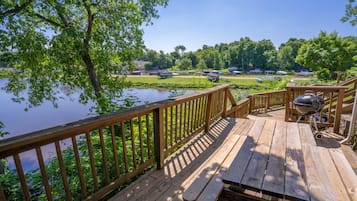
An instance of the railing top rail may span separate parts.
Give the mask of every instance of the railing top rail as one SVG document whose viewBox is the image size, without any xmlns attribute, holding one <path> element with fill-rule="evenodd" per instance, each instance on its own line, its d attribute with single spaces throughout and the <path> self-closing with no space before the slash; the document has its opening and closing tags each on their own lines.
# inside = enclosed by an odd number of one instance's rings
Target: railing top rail
<svg viewBox="0 0 357 201">
<path fill-rule="evenodd" d="M 346 89 L 349 87 L 345 86 L 288 86 L 285 88 L 290 89 L 297 89 L 314 90 L 335 90 Z"/>
<path fill-rule="evenodd" d="M 341 86 L 346 86 L 353 83 L 357 82 L 357 77 L 356 77 L 349 79 L 345 81 L 339 83 L 338 85 Z"/>
<path fill-rule="evenodd" d="M 286 92 L 286 90 L 277 90 L 275 91 L 267 92 L 263 92 L 251 94 L 246 97 L 249 97 L 255 96 L 266 95 L 273 94 Z"/>
<path fill-rule="evenodd" d="M 0 157 L 8 155 L 6 153 L 12 150 L 26 150 L 30 148 L 38 145 L 42 145 L 50 143 L 56 140 L 64 139 L 70 137 L 75 134 L 79 134 L 88 132 L 94 129 L 111 125 L 115 123 L 131 119 L 135 117 L 147 114 L 161 107 L 167 107 L 176 104 L 180 102 L 188 101 L 202 96 L 207 95 L 215 91 L 224 89 L 229 87 L 229 85 L 221 85 L 204 91 L 192 94 L 180 96 L 175 98 L 152 103 L 147 105 L 143 105 L 104 115 L 92 117 L 62 125 L 33 132 L 22 135 L 0 140 Z"/>
</svg>

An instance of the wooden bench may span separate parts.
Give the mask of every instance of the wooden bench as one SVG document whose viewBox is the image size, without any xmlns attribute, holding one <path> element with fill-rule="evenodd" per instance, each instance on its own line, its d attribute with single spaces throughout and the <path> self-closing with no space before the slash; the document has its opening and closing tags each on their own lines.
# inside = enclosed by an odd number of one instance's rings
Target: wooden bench
<svg viewBox="0 0 357 201">
<path fill-rule="evenodd" d="M 253 125 L 254 121 L 249 120 L 237 122 L 237 126 L 232 129 L 227 137 L 224 141 L 215 151 L 197 170 L 193 171 L 192 176 L 187 179 L 182 185 L 186 188 L 183 194 L 183 199 L 187 201 L 200 200 L 204 201 L 217 200 L 222 190 L 223 190 L 224 184 L 222 181 L 222 174 L 227 170 L 240 149 L 240 148 L 248 136 L 242 135 L 248 132 Z"/>
</svg>

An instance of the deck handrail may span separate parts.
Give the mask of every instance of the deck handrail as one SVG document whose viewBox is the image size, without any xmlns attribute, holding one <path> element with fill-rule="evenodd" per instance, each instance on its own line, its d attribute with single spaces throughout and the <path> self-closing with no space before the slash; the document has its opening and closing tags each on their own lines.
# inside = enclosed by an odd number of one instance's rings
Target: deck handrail
<svg viewBox="0 0 357 201">
<path fill-rule="evenodd" d="M 7 184 L 0 181 L 0 200 L 7 200 L 17 193 L 23 196 L 19 199 L 27 200 L 36 199 L 36 195 L 32 195 L 34 188 L 28 178 L 28 174 L 41 174 L 43 191 L 35 193 L 45 194 L 48 200 L 98 200 L 156 164 L 156 168 L 163 168 L 164 159 L 183 144 L 203 130 L 208 130 L 212 123 L 221 118 L 237 113 L 237 105 L 227 85 L 221 85 L 208 90 L 146 105 L 83 120 L 19 136 L 6 139 L 0 141 L 0 162 L 7 160 L 13 161 L 13 167 L 5 171 L 2 162 L 0 168 L 1 173 L 13 174 L 21 187 L 15 192 L 8 188 Z M 28 173 L 23 165 L 26 161 L 25 155 L 29 153 L 37 162 L 37 170 Z M 65 195 L 54 195 L 51 190 L 54 180 L 61 180 Z M 60 175 L 50 175 L 46 170 L 46 165 L 54 161 L 57 166 Z M 46 158 L 44 152 L 49 147 L 56 154 L 52 159 Z M 75 166 L 74 170 L 68 170 L 66 166 L 66 160 L 70 160 Z M 73 177 L 79 182 L 76 189 L 72 189 Z M 71 158 L 66 158 L 65 151 L 72 153 Z"/>
<path fill-rule="evenodd" d="M 338 133 L 339 131 L 341 114 L 342 110 L 342 106 L 343 100 L 345 96 L 345 92 L 348 87 L 346 86 L 287 86 L 287 95 L 285 101 L 286 101 L 285 108 L 285 121 L 296 121 L 300 114 L 296 111 L 296 107 L 293 103 L 293 101 L 297 96 L 306 94 L 307 93 L 312 93 L 321 96 L 326 100 L 325 105 L 323 111 L 319 115 L 320 118 L 317 120 L 320 125 L 333 126 L 333 132 Z M 336 99 L 332 98 L 336 95 Z"/>
</svg>

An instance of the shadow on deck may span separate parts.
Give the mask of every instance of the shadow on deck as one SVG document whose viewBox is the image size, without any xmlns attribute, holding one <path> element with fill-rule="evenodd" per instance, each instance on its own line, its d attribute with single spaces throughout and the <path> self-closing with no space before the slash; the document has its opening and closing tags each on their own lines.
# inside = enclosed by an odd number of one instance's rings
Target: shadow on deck
<svg viewBox="0 0 357 201">
<path fill-rule="evenodd" d="M 182 194 L 185 189 L 185 182 L 200 165 L 210 158 L 210 157 L 220 146 L 237 123 L 236 123 L 235 119 L 223 119 L 214 124 L 208 134 L 201 133 L 168 158 L 166 159 L 164 168 L 160 170 L 153 170 L 143 176 L 112 198 L 110 200 L 114 201 L 125 200 L 182 200 Z"/>
</svg>

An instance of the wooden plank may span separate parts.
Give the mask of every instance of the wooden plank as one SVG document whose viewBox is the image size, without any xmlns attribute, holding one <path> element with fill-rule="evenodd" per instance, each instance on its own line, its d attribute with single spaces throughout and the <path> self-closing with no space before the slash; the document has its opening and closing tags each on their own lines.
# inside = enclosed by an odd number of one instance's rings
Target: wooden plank
<svg viewBox="0 0 357 201">
<path fill-rule="evenodd" d="M 285 159 L 286 141 L 287 127 L 287 123 L 281 121 L 277 121 L 271 148 L 269 160 L 266 170 L 266 174 L 263 183 L 262 190 L 279 194 L 283 195 L 284 191 L 285 166 Z"/>
<path fill-rule="evenodd" d="M 222 180 L 222 175 L 227 171 L 231 164 L 233 160 L 238 153 L 245 141 L 247 137 L 248 136 L 241 136 L 231 151 L 225 159 L 220 168 L 220 169 L 217 174 L 215 174 L 209 183 L 201 194 L 197 200 L 200 201 L 213 201 L 217 200 L 222 190 L 223 190 L 224 184 Z"/>
<path fill-rule="evenodd" d="M 251 129 L 248 134 L 248 138 L 245 141 L 241 149 L 233 161 L 230 168 L 228 170 L 222 178 L 223 178 L 223 182 L 226 183 L 236 185 L 240 184 L 245 171 L 247 167 L 253 153 L 255 145 L 259 138 L 262 132 L 263 127 L 265 123 L 265 120 L 259 119 L 257 120 L 256 120 L 254 125 Z"/>
<path fill-rule="evenodd" d="M 189 201 L 193 200 L 197 200 L 202 191 L 208 183 L 212 177 L 220 167 L 220 165 L 231 150 L 237 141 L 239 139 L 240 135 L 229 135 L 222 144 L 220 148 L 215 151 L 208 160 L 195 171 L 192 175 L 194 175 L 194 180 L 192 184 L 185 191 L 183 195 L 184 199 L 185 200 Z M 245 125 L 240 125 L 243 126 Z"/>
<path fill-rule="evenodd" d="M 316 146 L 316 143 L 312 132 L 311 127 L 309 124 L 305 124 L 299 123 L 298 125 L 299 129 L 299 133 L 302 145 L 303 144 L 309 144 L 315 146 Z"/>
<path fill-rule="evenodd" d="M 324 169 L 323 170 L 321 159 L 316 146 L 308 144 L 302 144 L 302 149 L 304 157 L 304 161 L 306 173 L 307 182 L 311 201 L 332 200 L 337 200 L 334 194 L 331 186 Z"/>
<path fill-rule="evenodd" d="M 266 124 L 265 124 L 261 135 L 255 148 L 254 154 L 253 155 L 246 170 L 243 178 L 241 184 L 256 189 L 261 189 L 269 157 L 269 154 L 273 136 L 276 123 L 276 121 L 271 120 L 267 120 Z"/>
<path fill-rule="evenodd" d="M 198 199 L 199 201 L 217 200 L 218 197 L 223 189 L 224 185 L 223 180 L 222 182 L 222 177 L 226 172 L 229 168 L 232 162 L 241 149 L 247 137 L 248 136 L 241 136 L 228 155 L 225 159 L 220 168 L 217 174 L 215 174 L 203 191 Z M 253 124 L 252 120 L 247 122 L 244 122 L 244 127 L 234 132 L 233 135 L 240 135 L 240 134 L 248 132 L 251 128 Z"/>
<path fill-rule="evenodd" d="M 342 150 L 336 149 L 330 149 L 329 151 L 337 169 L 340 175 L 348 194 L 349 194 L 351 200 L 353 201 L 357 201 L 357 176 L 354 172 L 349 163 L 343 154 Z"/>
<path fill-rule="evenodd" d="M 236 142 L 239 138 L 241 136 L 235 135 L 231 135 L 227 137 L 227 139 L 223 145 L 219 150 L 219 152 L 214 152 L 216 153 L 212 155 L 209 160 L 204 163 L 198 170 L 194 172 L 195 178 L 193 182 L 188 189 L 186 189 L 183 195 L 184 199 L 185 200 L 189 201 L 193 200 L 197 200 L 198 197 L 201 193 L 212 177 L 216 172 L 220 166 L 225 157 L 229 153 Z"/>
<path fill-rule="evenodd" d="M 318 147 L 318 150 L 321 157 L 322 166 L 323 166 L 327 173 L 327 176 L 330 182 L 335 195 L 337 200 L 350 201 L 350 199 L 348 193 L 345 188 L 338 171 L 336 168 L 327 148 L 322 147 Z"/>
<path fill-rule="evenodd" d="M 304 163 L 303 158 L 301 147 L 299 132 L 297 123 L 288 123 L 287 126 L 288 135 L 287 133 L 285 164 L 286 162 L 285 173 L 285 188 L 284 193 L 286 197 L 297 198 L 303 200 L 309 200 L 308 192 L 306 186 L 306 182 L 304 179 L 305 170 L 303 164 Z"/>
</svg>

